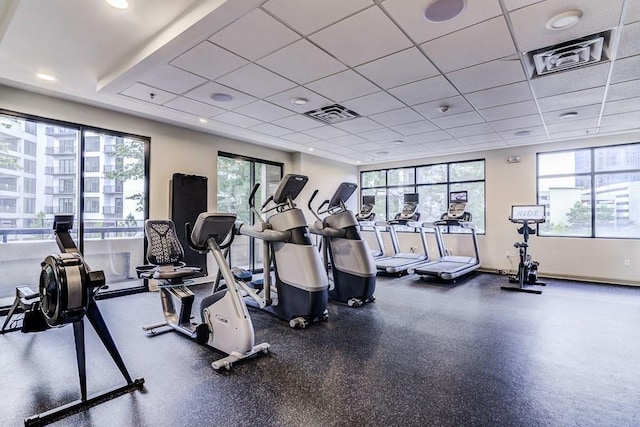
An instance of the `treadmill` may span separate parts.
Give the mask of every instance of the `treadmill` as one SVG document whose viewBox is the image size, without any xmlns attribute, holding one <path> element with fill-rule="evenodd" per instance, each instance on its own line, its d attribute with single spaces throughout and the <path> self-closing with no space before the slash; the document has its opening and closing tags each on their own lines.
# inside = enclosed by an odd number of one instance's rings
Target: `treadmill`
<svg viewBox="0 0 640 427">
<path fill-rule="evenodd" d="M 376 225 L 375 218 L 375 213 L 373 209 L 375 205 L 375 195 L 366 195 L 362 197 L 362 204 L 359 212 L 356 216 L 356 218 L 359 223 L 361 231 L 368 231 L 362 229 L 365 227 L 371 227 L 374 232 L 378 246 L 378 250 L 371 249 L 370 251 L 373 258 L 379 258 L 385 256 L 385 249 L 380 230 L 380 226 Z"/>
<path fill-rule="evenodd" d="M 419 220 L 420 214 L 417 210 L 419 201 L 417 193 L 406 193 L 404 196 L 404 206 L 402 212 L 396 214 L 394 219 L 377 225 L 386 225 L 390 235 L 395 255 L 387 257 L 382 257 L 374 260 L 379 273 L 400 274 L 404 274 L 411 268 L 428 260 L 426 234 L 424 230 L 417 221 Z M 396 230 L 397 226 L 407 226 L 419 229 L 423 248 L 423 253 L 412 253 L 400 252 L 399 243 Z"/>
<path fill-rule="evenodd" d="M 423 278 L 426 276 L 434 276 L 447 281 L 450 281 L 472 272 L 480 267 L 480 263 L 477 239 L 475 227 L 472 222 L 472 216 L 470 212 L 465 211 L 468 200 L 466 191 L 450 192 L 450 204 L 447 212 L 442 215 L 441 219 L 432 223 L 422 223 L 421 228 L 429 228 L 434 229 L 440 257 L 438 260 L 422 263 L 411 268 L 409 273 L 415 273 Z M 469 230 L 473 245 L 475 257 L 449 255 L 445 246 L 441 228 L 453 226 Z"/>
</svg>

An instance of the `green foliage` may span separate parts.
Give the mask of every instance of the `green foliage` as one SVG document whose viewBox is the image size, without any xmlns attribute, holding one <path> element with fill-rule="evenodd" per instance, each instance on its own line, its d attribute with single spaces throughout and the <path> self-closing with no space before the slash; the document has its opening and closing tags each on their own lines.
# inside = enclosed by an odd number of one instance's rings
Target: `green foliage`
<svg viewBox="0 0 640 427">
<path fill-rule="evenodd" d="M 18 161 L 15 157 L 8 155 L 8 144 L 4 143 L 0 143 L 0 167 L 11 169 L 18 169 Z"/>
<path fill-rule="evenodd" d="M 131 141 L 128 143 L 120 143 L 115 145 L 115 156 L 124 160 L 122 168 L 118 168 L 104 174 L 105 178 L 110 179 L 114 179 L 123 183 L 129 180 L 136 180 L 144 178 L 144 144 L 136 141 Z M 144 205 L 145 197 L 143 193 L 137 193 L 127 197 L 127 200 L 136 200 L 136 212 L 144 212 Z"/>
<path fill-rule="evenodd" d="M 250 164 L 245 161 L 240 161 L 227 157 L 219 156 L 217 166 L 218 186 L 217 203 L 219 212 L 228 212 L 237 213 L 238 219 L 244 222 L 249 222 L 251 215 L 247 198 L 251 190 L 248 178 L 250 174 L 249 171 Z M 259 203 L 258 199 L 255 203 Z"/>
<path fill-rule="evenodd" d="M 567 214 L 568 225 L 572 228 L 586 228 L 591 226 L 591 211 L 590 207 L 580 201 L 576 201 Z"/>
</svg>

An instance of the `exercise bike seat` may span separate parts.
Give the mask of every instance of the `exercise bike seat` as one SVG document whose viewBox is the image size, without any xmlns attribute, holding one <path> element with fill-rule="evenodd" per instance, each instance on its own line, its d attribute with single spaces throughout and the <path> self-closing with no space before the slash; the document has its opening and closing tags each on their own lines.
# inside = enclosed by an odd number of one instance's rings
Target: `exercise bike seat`
<svg viewBox="0 0 640 427">
<path fill-rule="evenodd" d="M 178 239 L 174 223 L 170 220 L 145 220 L 145 233 L 148 243 L 148 247 L 146 257 L 149 265 L 135 267 L 139 278 L 150 279 L 154 279 L 167 281 L 171 284 L 181 284 L 184 279 L 193 276 L 202 270 L 197 267 L 190 267 L 185 265 L 183 261 L 184 252 L 181 244 Z"/>
</svg>

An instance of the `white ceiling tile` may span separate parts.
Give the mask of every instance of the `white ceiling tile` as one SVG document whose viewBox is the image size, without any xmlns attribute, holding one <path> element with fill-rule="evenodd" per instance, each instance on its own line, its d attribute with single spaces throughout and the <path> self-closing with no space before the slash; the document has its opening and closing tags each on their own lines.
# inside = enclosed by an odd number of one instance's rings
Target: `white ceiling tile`
<svg viewBox="0 0 640 427">
<path fill-rule="evenodd" d="M 625 113 L 609 116 L 603 116 L 601 125 L 606 127 L 610 127 L 615 126 L 619 128 L 625 128 L 634 129 L 640 127 L 640 111 L 635 111 L 633 112 Z"/>
<path fill-rule="evenodd" d="M 587 129 L 582 128 L 579 130 L 573 130 L 557 132 L 551 134 L 550 137 L 552 139 L 573 139 L 582 138 L 589 135 L 596 135 L 598 130 L 594 127 Z"/>
<path fill-rule="evenodd" d="M 599 86 L 604 86 L 606 83 L 610 66 L 608 62 L 587 67 L 574 69 L 537 77 L 531 80 L 532 86 L 537 98 L 545 97 L 563 93 L 572 92 Z"/>
<path fill-rule="evenodd" d="M 615 61 L 612 74 L 611 83 L 618 83 L 631 80 L 635 80 L 640 79 L 640 54 L 635 56 L 629 57 L 621 59 Z"/>
<path fill-rule="evenodd" d="M 293 115 L 293 112 L 265 101 L 261 100 L 238 108 L 235 111 L 241 114 L 249 116 L 259 120 L 268 122 Z"/>
<path fill-rule="evenodd" d="M 515 48 L 506 23 L 504 17 L 500 16 L 490 20 L 425 43 L 421 45 L 430 60 L 441 70 L 445 73 L 511 55 L 516 53 Z"/>
<path fill-rule="evenodd" d="M 424 15 L 426 6 L 429 2 L 422 0 L 386 0 L 382 5 L 408 34 L 412 39 L 418 43 L 434 39 L 502 14 L 498 0 L 467 1 L 467 7 L 458 17 L 447 22 L 432 24 L 425 20 Z"/>
<path fill-rule="evenodd" d="M 512 11 L 532 4 L 537 3 L 544 0 L 504 0 L 504 3 L 508 11 Z"/>
<path fill-rule="evenodd" d="M 248 63 L 246 60 L 238 56 L 207 41 L 204 41 L 187 51 L 169 63 L 170 64 L 208 79 L 213 80 Z"/>
<path fill-rule="evenodd" d="M 503 137 L 507 145 L 514 147 L 549 142 L 549 140 L 546 135 L 547 134 L 542 133 L 542 134 L 524 137 L 520 136 L 514 136 L 513 134 L 509 135 L 504 135 Z"/>
<path fill-rule="evenodd" d="M 426 120 L 421 121 L 404 124 L 392 127 L 393 130 L 405 136 L 420 134 L 435 131 L 439 128 L 432 123 Z"/>
<path fill-rule="evenodd" d="M 561 110 L 566 110 L 581 106 L 600 103 L 603 101 L 604 91 L 604 87 L 598 87 L 570 93 L 541 98 L 538 101 L 542 112 L 545 112 Z"/>
<path fill-rule="evenodd" d="M 141 83 L 167 91 L 176 94 L 180 94 L 208 81 L 205 79 L 167 64 L 161 64 L 153 68 L 147 70 L 140 79 Z"/>
<path fill-rule="evenodd" d="M 539 115 L 535 114 L 536 115 L 531 115 L 518 117 L 495 121 L 490 122 L 490 124 L 497 132 L 503 131 L 533 127 L 542 125 L 542 121 Z"/>
<path fill-rule="evenodd" d="M 327 150 L 337 154 L 344 155 L 350 155 L 354 156 L 359 154 L 360 153 L 353 149 L 349 146 L 345 146 L 333 145 L 329 147 L 327 147 Z"/>
<path fill-rule="evenodd" d="M 377 143 L 372 142 L 368 142 L 368 143 L 357 144 L 352 147 L 355 150 L 359 152 L 367 152 L 379 150 L 383 150 L 386 148 L 382 145 Z"/>
<path fill-rule="evenodd" d="M 334 124 L 334 126 L 338 128 L 347 132 L 354 133 L 359 133 L 381 128 L 383 126 L 376 122 L 366 117 L 360 117 L 355 119 L 342 122 Z"/>
<path fill-rule="evenodd" d="M 619 59 L 630 56 L 634 56 L 640 54 L 640 21 L 632 24 L 624 26 L 620 43 L 618 48 L 616 57 Z"/>
<path fill-rule="evenodd" d="M 278 105 L 282 107 L 296 112 L 301 113 L 332 105 L 334 102 L 302 86 L 298 86 L 264 99 L 270 102 Z M 304 98 L 309 101 L 305 104 L 301 105 L 295 104 L 291 101 L 295 98 Z"/>
<path fill-rule="evenodd" d="M 353 67 L 410 47 L 412 43 L 378 7 L 371 7 L 318 32 L 310 37 L 312 41 L 347 65 Z"/>
<path fill-rule="evenodd" d="M 263 122 L 234 112 L 226 112 L 219 115 L 215 116 L 213 120 L 243 128 L 247 128 L 258 125 Z"/>
<path fill-rule="evenodd" d="M 446 76 L 457 89 L 463 93 L 467 93 L 527 80 L 520 61 L 508 60 L 496 60 L 449 73 Z"/>
<path fill-rule="evenodd" d="M 498 132 L 501 137 L 510 144 L 516 143 L 519 141 L 523 142 L 534 139 L 538 140 L 542 137 L 546 138 L 546 133 L 544 127 L 540 126 L 538 127 L 533 127 L 521 129 Z M 515 133 L 528 130 L 529 134 L 520 136 L 515 135 Z"/>
<path fill-rule="evenodd" d="M 262 66 L 300 84 L 304 84 L 319 79 L 346 69 L 344 65 L 308 41 L 303 39 L 273 53 L 257 61 Z"/>
<path fill-rule="evenodd" d="M 347 70 L 337 74 L 309 83 L 306 86 L 314 91 L 323 95 L 337 102 L 341 102 L 350 99 L 373 93 L 379 91 L 378 87 L 358 74 L 351 70 Z"/>
<path fill-rule="evenodd" d="M 324 139 L 335 138 L 348 135 L 348 133 L 332 126 L 327 125 L 323 125 L 323 126 L 305 131 L 303 132 L 306 134 L 320 139 Z"/>
<path fill-rule="evenodd" d="M 429 143 L 422 144 L 432 149 L 438 150 L 445 149 L 460 148 L 464 146 L 461 143 L 456 140 L 448 140 L 444 141 L 440 141 Z"/>
<path fill-rule="evenodd" d="M 289 129 L 288 129 L 268 123 L 264 123 L 257 126 L 251 128 L 252 131 L 255 131 L 269 135 L 277 137 L 291 133 L 293 132 Z"/>
<path fill-rule="evenodd" d="M 310 143 L 318 140 L 316 139 L 318 138 L 312 136 L 301 133 L 293 133 L 291 134 L 282 136 L 282 140 L 283 139 L 293 142 L 304 144 Z"/>
<path fill-rule="evenodd" d="M 370 141 L 380 141 L 392 139 L 396 139 L 401 138 L 400 134 L 390 129 L 386 128 L 379 129 L 361 133 L 358 135 Z"/>
<path fill-rule="evenodd" d="M 628 1 L 627 10 L 625 21 L 625 24 L 629 24 L 635 22 L 640 21 L 640 2 L 634 1 Z"/>
<path fill-rule="evenodd" d="M 587 35 L 597 33 L 617 26 L 620 18 L 622 0 L 608 0 L 605 8 L 601 0 L 582 0 L 575 5 L 560 1 L 544 1 L 510 12 L 510 16 L 518 46 L 521 51 L 529 51 L 561 43 Z M 545 26 L 546 22 L 552 17 L 559 13 L 575 9 L 582 11 L 582 17 L 577 25 L 560 31 L 550 31 Z"/>
<path fill-rule="evenodd" d="M 365 139 L 355 135 L 348 135 L 339 137 L 327 139 L 326 141 L 332 144 L 344 147 L 348 146 L 350 147 L 356 144 L 368 143 L 369 142 Z M 336 150 L 330 150 L 336 152 Z"/>
<path fill-rule="evenodd" d="M 609 87 L 607 95 L 607 100 L 611 101 L 635 97 L 640 96 L 640 85 L 637 81 L 633 80 L 634 81 L 627 81 L 622 83 L 612 84 Z"/>
<path fill-rule="evenodd" d="M 180 97 L 163 104 L 166 107 L 205 118 L 211 117 L 226 111 L 223 109 L 184 97 Z"/>
<path fill-rule="evenodd" d="M 545 123 L 547 124 L 577 120 L 584 118 L 593 117 L 598 117 L 600 113 L 601 108 L 601 104 L 594 104 L 592 105 L 580 106 L 573 108 L 569 110 L 560 110 L 544 113 L 543 115 Z M 577 112 L 579 116 L 573 117 L 560 117 L 561 114 L 567 112 Z"/>
<path fill-rule="evenodd" d="M 196 100 L 229 110 L 258 100 L 254 97 L 214 82 L 210 82 L 184 94 L 185 97 Z M 231 95 L 233 99 L 225 102 L 212 99 L 211 96 L 217 93 L 221 93 Z"/>
<path fill-rule="evenodd" d="M 525 81 L 499 87 L 471 93 L 466 95 L 467 100 L 478 109 L 482 109 L 492 107 L 524 101 L 532 99 L 532 95 L 529 86 Z"/>
<path fill-rule="evenodd" d="M 630 98 L 622 100 L 616 101 L 610 101 L 605 105 L 604 114 L 609 115 L 625 113 L 640 110 L 640 96 L 635 98 Z"/>
<path fill-rule="evenodd" d="M 537 106 L 533 100 L 529 100 L 527 101 L 517 102 L 515 103 L 482 109 L 480 111 L 487 121 L 492 121 L 534 114 L 538 113 Z"/>
<path fill-rule="evenodd" d="M 442 76 L 436 76 L 416 82 L 393 88 L 387 91 L 408 105 L 414 105 L 458 95 L 457 90 Z"/>
<path fill-rule="evenodd" d="M 423 116 L 422 116 L 413 110 L 407 107 L 385 112 L 369 116 L 373 120 L 387 127 L 399 125 L 424 120 Z"/>
<path fill-rule="evenodd" d="M 258 59 L 299 39 L 299 35 L 276 20 L 260 9 L 254 9 L 254 10 L 210 37 L 209 40 L 214 43 L 251 61 Z"/>
<path fill-rule="evenodd" d="M 406 141 L 413 143 L 425 143 L 453 139 L 449 134 L 444 131 L 440 130 L 438 131 L 430 132 L 422 134 L 413 135 L 403 138 Z"/>
<path fill-rule="evenodd" d="M 372 0 L 350 0 L 346 2 L 343 0 L 307 0 L 303 1 L 293 0 L 268 0 L 262 7 L 282 19 L 295 29 L 304 35 L 310 34 L 339 20 L 356 12 L 372 5 Z"/>
<path fill-rule="evenodd" d="M 296 84 L 272 72 L 254 64 L 249 64 L 217 80 L 220 83 L 259 98 L 263 98 L 268 96 L 291 88 L 296 86 Z"/>
<path fill-rule="evenodd" d="M 413 82 L 438 75 L 438 71 L 428 59 L 417 48 L 413 47 L 376 60 L 360 66 L 356 67 L 356 71 L 360 73 L 384 89 L 388 89 L 397 86 Z"/>
<path fill-rule="evenodd" d="M 154 104 L 160 105 L 172 99 L 176 98 L 175 94 L 142 84 L 143 83 L 136 83 L 121 92 L 121 95 L 137 99 Z"/>
<path fill-rule="evenodd" d="M 489 133 L 485 134 L 477 135 L 465 137 L 459 137 L 458 140 L 466 145 L 473 145 L 491 143 L 498 141 L 502 141 L 502 139 L 498 133 Z"/>
<path fill-rule="evenodd" d="M 479 123 L 481 124 L 476 124 L 448 129 L 447 132 L 451 135 L 457 138 L 460 137 L 471 136 L 494 132 L 492 128 L 488 124 L 484 123 Z"/>
<path fill-rule="evenodd" d="M 585 129 L 595 129 L 597 125 L 598 121 L 598 117 L 593 117 L 580 120 L 576 120 L 564 122 L 560 122 L 547 125 L 547 128 L 550 134 L 556 134 L 561 132 L 576 131 L 582 131 Z"/>
<path fill-rule="evenodd" d="M 473 144 L 467 145 L 467 148 L 474 150 L 480 151 L 496 149 L 503 148 L 507 147 L 507 143 L 501 140 L 497 141 L 484 143 Z"/>
<path fill-rule="evenodd" d="M 288 117 L 274 121 L 272 123 L 294 131 L 300 132 L 317 127 L 323 126 L 323 124 L 318 121 L 299 114 L 292 116 Z"/>
<path fill-rule="evenodd" d="M 473 107 L 460 95 L 452 97 L 415 105 L 412 108 L 429 119 L 442 117 L 454 114 L 457 114 L 473 110 Z M 449 108 L 444 112 L 440 111 L 439 107 L 442 107 L 443 105 Z"/>
<path fill-rule="evenodd" d="M 483 118 L 475 111 L 471 111 L 463 113 L 447 115 L 437 118 L 432 118 L 431 121 L 441 128 L 445 129 L 462 126 L 476 124 L 485 122 Z"/>
<path fill-rule="evenodd" d="M 379 92 L 372 94 L 346 101 L 341 104 L 363 116 L 365 116 L 404 107 L 402 103 L 387 93 L 385 92 Z"/>
</svg>

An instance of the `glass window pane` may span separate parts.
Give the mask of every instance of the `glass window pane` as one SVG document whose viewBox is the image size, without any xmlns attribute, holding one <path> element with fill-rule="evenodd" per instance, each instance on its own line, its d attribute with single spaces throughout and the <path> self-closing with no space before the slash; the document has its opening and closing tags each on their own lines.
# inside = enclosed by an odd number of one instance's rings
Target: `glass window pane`
<svg viewBox="0 0 640 427">
<path fill-rule="evenodd" d="M 237 213 L 238 220 L 251 224 L 251 216 L 248 202 L 248 198 L 251 191 L 250 172 L 251 165 L 248 161 L 226 157 L 218 156 L 218 164 L 217 179 L 218 183 L 217 204 L 219 212 L 226 212 Z M 260 206 L 259 201 L 256 201 L 257 206 Z"/>
<path fill-rule="evenodd" d="M 579 150 L 577 151 L 538 154 L 538 172 L 539 176 L 582 173 L 588 173 L 591 169 L 591 155 L 590 150 Z"/>
<path fill-rule="evenodd" d="M 596 201 L 595 218 L 595 237 L 602 237 L 640 238 L 640 172 L 632 173 L 603 174 L 595 176 L 595 195 Z"/>
<path fill-rule="evenodd" d="M 420 184 L 447 183 L 447 164 L 437 164 L 428 166 L 418 167 L 416 172 L 417 174 L 417 183 Z"/>
<path fill-rule="evenodd" d="M 368 187 L 372 187 L 383 186 L 387 185 L 386 180 L 386 170 L 380 170 L 378 171 L 370 171 L 361 173 L 361 187 L 365 188 Z"/>
<path fill-rule="evenodd" d="M 387 221 L 386 212 L 386 189 L 366 189 L 362 191 L 362 195 L 371 195 L 375 196 L 375 204 L 373 210 L 375 214 L 375 221 Z"/>
<path fill-rule="evenodd" d="M 538 203 L 546 205 L 547 221 L 540 225 L 540 234 L 550 236 L 591 236 L 591 209 L 590 205 L 591 191 L 589 182 L 583 177 L 567 177 L 565 178 L 540 178 L 538 184 Z"/>
<path fill-rule="evenodd" d="M 415 184 L 415 168 L 404 168 L 402 169 L 393 169 L 388 171 L 388 185 L 396 185 Z"/>
<path fill-rule="evenodd" d="M 443 213 L 447 212 L 448 206 L 448 200 L 447 185 L 445 184 L 438 185 L 418 186 L 419 202 L 419 211 L 421 215 L 420 221 L 425 222 L 432 222 L 440 219 Z"/>
<path fill-rule="evenodd" d="M 413 186 L 410 187 L 406 187 L 392 188 L 388 189 L 388 205 L 389 219 L 393 219 L 396 215 L 402 212 L 404 205 L 404 193 L 414 193 L 415 191 Z"/>
<path fill-rule="evenodd" d="M 480 180 L 484 180 L 485 175 L 484 170 L 484 160 L 479 161 L 452 163 L 450 165 L 450 182 Z"/>
<path fill-rule="evenodd" d="M 483 182 L 453 184 L 449 187 L 451 192 L 460 191 L 467 191 L 468 202 L 466 210 L 472 214 L 472 221 L 476 228 L 477 233 L 485 233 L 485 183 Z M 455 231 L 469 231 L 467 230 L 461 229 Z"/>
<path fill-rule="evenodd" d="M 605 171 L 640 170 L 640 144 L 631 144 L 629 145 L 624 145 L 598 148 L 594 149 L 594 163 L 596 172 Z"/>
</svg>

